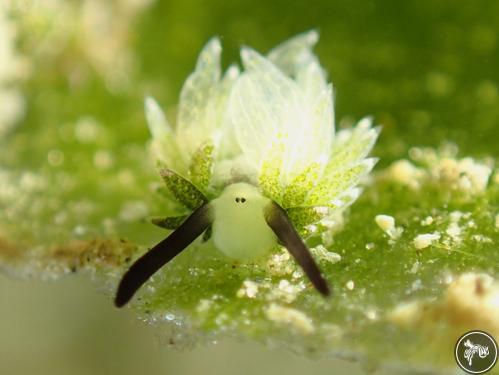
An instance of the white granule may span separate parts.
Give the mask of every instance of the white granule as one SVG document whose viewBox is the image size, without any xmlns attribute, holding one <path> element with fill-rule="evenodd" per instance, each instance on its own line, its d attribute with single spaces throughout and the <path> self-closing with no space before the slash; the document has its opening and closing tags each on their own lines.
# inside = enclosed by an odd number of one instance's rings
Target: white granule
<svg viewBox="0 0 499 375">
<path fill-rule="evenodd" d="M 349 290 L 353 290 L 355 288 L 355 284 L 353 280 L 349 280 L 346 284 L 346 288 Z"/>
<path fill-rule="evenodd" d="M 272 303 L 266 310 L 265 313 L 268 319 L 278 323 L 290 324 L 296 329 L 301 332 L 305 334 L 309 334 L 314 332 L 315 328 L 312 321 L 306 314 L 301 311 L 291 308 L 286 307 Z"/>
<path fill-rule="evenodd" d="M 460 221 L 464 214 L 460 211 L 452 211 L 450 214 L 450 221 L 454 223 L 456 223 Z"/>
<path fill-rule="evenodd" d="M 250 280 L 245 280 L 242 287 L 237 291 L 237 296 L 241 298 L 244 297 L 253 298 L 257 295 L 259 286 L 257 283 Z"/>
<path fill-rule="evenodd" d="M 270 287 L 269 293 L 267 294 L 266 299 L 270 301 L 281 301 L 286 303 L 290 303 L 294 301 L 298 296 L 305 288 L 305 284 L 301 282 L 296 283 L 291 283 L 287 280 L 280 280 L 280 281 L 277 287 L 274 286 Z"/>
<path fill-rule="evenodd" d="M 472 235 L 472 239 L 476 241 L 476 242 L 487 243 L 492 243 L 492 239 L 486 236 L 479 234 L 474 234 L 476 235 Z"/>
<path fill-rule="evenodd" d="M 403 302 L 398 305 L 390 312 L 388 316 L 391 321 L 398 325 L 403 327 L 410 326 L 417 323 L 421 319 L 422 313 L 422 303 L 419 301 L 412 301 L 408 302 Z"/>
<path fill-rule="evenodd" d="M 421 221 L 421 225 L 423 226 L 427 226 L 432 224 L 434 220 L 432 216 L 428 216 L 423 220 Z"/>
<path fill-rule="evenodd" d="M 489 332 L 499 332 L 499 303 L 499 282 L 489 275 L 478 273 L 467 273 L 450 278 L 442 297 L 437 300 L 416 300 L 399 304 L 395 309 L 388 313 L 388 319 L 401 327 L 423 328 L 430 333 L 434 330 L 428 328 L 445 326 L 452 328 L 464 326 L 482 327 Z"/>
<path fill-rule="evenodd" d="M 420 234 L 415 237 L 413 241 L 414 245 L 416 249 L 422 249 L 427 247 L 431 245 L 434 241 L 438 241 L 440 238 L 440 234 L 437 232 L 434 233 Z"/>
<path fill-rule="evenodd" d="M 389 236 L 391 245 L 400 237 L 403 232 L 403 227 L 395 227 L 395 221 L 394 217 L 388 215 L 380 214 L 375 217 L 375 221 L 378 226 Z"/>
<path fill-rule="evenodd" d="M 365 315 L 369 320 L 373 320 L 373 321 L 378 319 L 378 315 L 376 311 L 372 309 L 368 309 L 370 310 L 365 311 Z"/>
<path fill-rule="evenodd" d="M 450 224 L 446 231 L 446 232 L 454 241 L 459 242 L 461 239 L 461 227 L 456 223 L 454 222 Z"/>
<path fill-rule="evenodd" d="M 315 247 L 310 249 L 313 255 L 321 260 L 323 260 L 329 262 L 333 264 L 338 262 L 341 261 L 341 255 L 334 252 L 328 251 L 323 245 L 319 245 Z"/>
<path fill-rule="evenodd" d="M 378 226 L 385 232 L 388 232 L 394 229 L 395 225 L 395 219 L 391 216 L 382 214 L 375 216 L 375 221 Z"/>
<path fill-rule="evenodd" d="M 414 166 L 410 161 L 404 159 L 394 162 L 388 169 L 388 174 L 390 178 L 400 183 L 408 186 L 412 188 L 418 188 L 420 185 L 420 181 L 419 181 L 424 174 L 422 170 Z"/>
</svg>

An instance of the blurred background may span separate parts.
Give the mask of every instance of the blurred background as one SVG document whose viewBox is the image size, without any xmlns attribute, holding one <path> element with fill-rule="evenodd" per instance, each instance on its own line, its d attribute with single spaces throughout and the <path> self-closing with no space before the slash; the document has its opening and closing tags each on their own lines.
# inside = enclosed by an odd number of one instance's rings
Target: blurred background
<svg viewBox="0 0 499 375">
<path fill-rule="evenodd" d="M 251 343 L 244 343 L 228 339 L 214 345 L 181 351 L 163 346 L 155 335 L 154 329 L 138 321 L 132 312 L 116 310 L 108 299 L 95 291 L 95 285 L 82 277 L 67 279 L 57 282 L 39 283 L 15 280 L 0 275 L 0 298 L 2 302 L 0 317 L 0 374 L 74 375 L 103 374 L 270 374 L 283 372 L 289 374 L 327 374 L 336 373 L 363 374 L 359 365 L 329 358 L 309 359 L 281 349 L 270 348 Z"/>
<path fill-rule="evenodd" d="M 142 109 L 144 95 L 153 95 L 173 119 L 182 82 L 193 69 L 198 52 L 211 35 L 219 35 L 224 46 L 224 66 L 238 59 L 239 46 L 246 44 L 264 52 L 293 35 L 314 28 L 320 30 L 321 38 L 316 50 L 335 87 L 337 123 L 340 127 L 370 113 L 383 127 L 383 133 L 374 153 L 381 158 L 380 168 L 406 155 L 411 146 L 440 146 L 444 141 L 456 144 L 460 155 L 481 156 L 498 155 L 499 83 L 499 1 L 363 1 L 359 0 L 291 1 L 233 1 L 87 0 L 75 1 L 53 0 L 1 1 L 0 11 L 0 161 L 5 167 L 40 169 L 65 165 L 69 170 L 94 166 L 96 175 L 102 178 L 116 173 L 115 165 L 140 162 L 148 136 Z M 225 341 L 211 347 L 179 352 L 158 346 L 151 330 L 125 311 L 117 311 L 86 277 L 69 277 L 57 283 L 40 283 L 17 280 L 0 275 L 0 374 L 88 374 L 183 373 L 253 374 L 283 372 L 290 374 L 362 373 L 359 366 L 331 359 L 309 360 L 281 350 L 272 350 L 253 344 Z M 143 175 L 130 180 L 124 173 L 124 196 L 143 195 L 142 179 L 155 172 L 144 166 Z M 64 160 L 64 153 L 57 147 L 62 143 L 73 152 L 74 158 Z M 149 233 L 131 233 L 129 237 L 139 241 Z M 109 216 L 119 208 L 109 206 Z M 93 157 L 87 158 L 89 148 Z"/>
</svg>

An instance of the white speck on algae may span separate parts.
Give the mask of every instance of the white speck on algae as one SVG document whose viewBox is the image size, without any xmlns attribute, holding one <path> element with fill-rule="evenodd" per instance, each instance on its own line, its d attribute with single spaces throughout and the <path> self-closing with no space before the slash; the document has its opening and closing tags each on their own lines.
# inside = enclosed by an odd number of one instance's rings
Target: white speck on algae
<svg viewBox="0 0 499 375">
<path fill-rule="evenodd" d="M 435 233 L 431 233 L 421 234 L 418 235 L 414 238 L 413 243 L 416 249 L 423 249 L 428 247 L 441 238 L 440 233 L 436 232 Z"/>
<path fill-rule="evenodd" d="M 411 158 L 424 167 L 417 167 L 410 161 L 406 159 L 402 159 L 394 162 L 383 174 L 384 177 L 414 189 L 419 189 L 423 184 L 428 182 L 448 188 L 460 191 L 470 196 L 473 196 L 485 192 L 492 170 L 490 160 L 480 161 L 480 162 L 470 157 L 459 159 L 455 157 L 457 153 L 457 147 L 451 143 L 439 150 L 429 148 L 412 148 L 409 153 Z"/>
<path fill-rule="evenodd" d="M 393 244 L 395 240 L 399 239 L 403 232 L 403 227 L 395 227 L 395 221 L 394 217 L 388 215 L 380 214 L 375 217 L 375 221 L 378 226 L 388 235 L 390 239 L 390 243 Z"/>
<path fill-rule="evenodd" d="M 431 225 L 434 221 L 433 217 L 431 216 L 427 216 L 426 218 L 422 220 L 420 224 L 423 226 L 427 226 Z"/>
<path fill-rule="evenodd" d="M 258 282 L 251 280 L 244 280 L 241 287 L 236 294 L 238 298 L 259 298 L 271 302 L 291 303 L 296 300 L 299 294 L 306 289 L 306 284 L 302 281 L 291 282 L 286 279 L 281 279 L 277 285 L 268 280 Z"/>
<path fill-rule="evenodd" d="M 420 328 L 425 327 L 431 329 L 427 332 L 432 332 L 431 328 L 435 325 L 446 325 L 458 334 L 471 329 L 482 329 L 497 337 L 499 333 L 499 284 L 491 275 L 480 273 L 466 273 L 451 279 L 441 300 L 418 300 L 400 303 L 388 314 L 388 319 L 397 325 L 405 327 Z"/>
<path fill-rule="evenodd" d="M 328 251 L 323 245 L 319 245 L 310 249 L 315 258 L 321 261 L 324 261 L 329 262 L 333 264 L 339 262 L 342 258 L 340 254 L 334 252 Z"/>
<path fill-rule="evenodd" d="M 291 258 L 289 254 L 286 249 L 280 249 L 279 253 L 273 254 L 267 262 L 266 265 L 267 272 L 271 275 L 277 276 L 290 275 L 296 270 L 296 265 Z"/>
<path fill-rule="evenodd" d="M 452 240 L 456 242 L 460 242 L 461 240 L 461 232 L 462 234 L 461 227 L 456 223 L 450 223 L 450 224 L 446 230 L 446 234 L 449 235 Z"/>
<path fill-rule="evenodd" d="M 268 319 L 277 323 L 290 325 L 291 327 L 304 334 L 310 334 L 314 332 L 315 328 L 312 319 L 303 312 L 299 310 L 292 308 L 286 307 L 273 303 L 264 311 Z"/>
<path fill-rule="evenodd" d="M 375 220 L 378 225 L 384 232 L 388 232 L 394 229 L 395 227 L 395 221 L 393 217 L 392 216 L 380 214 L 375 217 Z"/>
<path fill-rule="evenodd" d="M 355 284 L 353 280 L 349 280 L 345 285 L 347 289 L 351 291 L 355 288 Z"/>
<path fill-rule="evenodd" d="M 291 283 L 287 280 L 280 280 L 277 287 L 269 287 L 269 292 L 266 298 L 270 301 L 282 301 L 286 303 L 290 303 L 294 301 L 303 290 L 305 290 L 305 284 L 302 282 L 295 283 Z"/>
<path fill-rule="evenodd" d="M 424 172 L 422 169 L 418 168 L 408 160 L 403 159 L 397 161 L 392 164 L 386 172 L 386 175 L 392 180 L 399 183 L 410 187 L 416 189 L 420 187 L 420 179 L 424 176 Z"/>
<path fill-rule="evenodd" d="M 243 286 L 238 290 L 237 295 L 237 296 L 241 298 L 244 297 L 252 298 L 256 297 L 256 296 L 258 292 L 258 283 L 255 282 L 250 280 L 246 280 L 244 281 L 243 282 Z"/>
</svg>

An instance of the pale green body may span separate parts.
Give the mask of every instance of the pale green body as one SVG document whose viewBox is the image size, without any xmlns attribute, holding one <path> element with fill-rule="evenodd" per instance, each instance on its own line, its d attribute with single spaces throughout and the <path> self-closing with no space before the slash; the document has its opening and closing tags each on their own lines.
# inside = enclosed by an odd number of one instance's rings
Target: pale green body
<svg viewBox="0 0 499 375">
<path fill-rule="evenodd" d="M 256 187 L 247 183 L 235 183 L 226 187 L 220 196 L 211 202 L 213 208 L 214 216 L 212 237 L 217 248 L 229 257 L 237 259 L 248 259 L 260 256 L 268 252 L 277 242 L 277 238 L 264 219 L 264 209 L 272 202 L 260 193 Z"/>
</svg>

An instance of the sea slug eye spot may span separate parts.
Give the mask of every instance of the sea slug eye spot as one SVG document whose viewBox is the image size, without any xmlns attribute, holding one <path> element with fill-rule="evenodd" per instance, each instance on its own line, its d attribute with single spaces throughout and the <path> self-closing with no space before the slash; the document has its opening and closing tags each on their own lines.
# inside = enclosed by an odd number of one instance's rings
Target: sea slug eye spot
<svg viewBox="0 0 499 375">
<path fill-rule="evenodd" d="M 247 199 L 243 197 L 242 199 L 241 197 L 241 201 L 243 204 L 246 200 Z"/>
<path fill-rule="evenodd" d="M 240 202 L 240 198 L 238 197 L 234 199 L 236 200 L 235 201 L 238 203 Z"/>
</svg>

